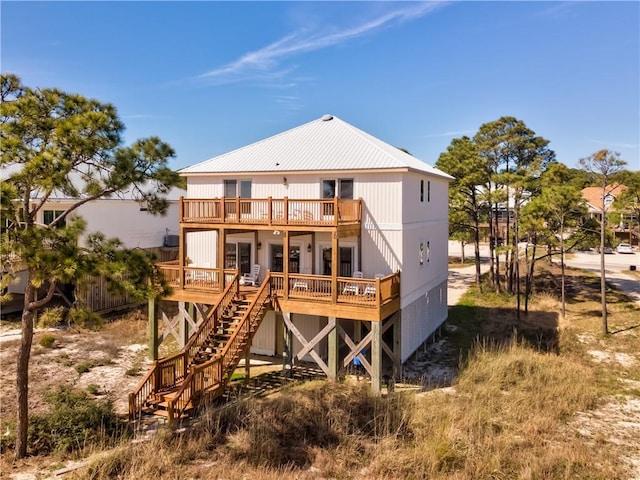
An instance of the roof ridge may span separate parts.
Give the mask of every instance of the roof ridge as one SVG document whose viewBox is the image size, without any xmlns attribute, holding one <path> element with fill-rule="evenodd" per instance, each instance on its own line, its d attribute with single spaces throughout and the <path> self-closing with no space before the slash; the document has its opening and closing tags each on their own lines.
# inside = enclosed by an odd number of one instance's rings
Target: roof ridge
<svg viewBox="0 0 640 480">
<path fill-rule="evenodd" d="M 337 119 L 344 126 L 345 126 L 355 132 L 371 145 L 386 155 L 387 157 L 391 157 L 396 164 L 398 163 L 396 158 L 391 155 L 376 142 L 373 141 L 374 139 L 385 144 L 397 149 L 383 140 L 378 139 L 358 128 L 336 116 L 333 116 L 333 119 Z M 406 153 L 399 149 L 397 150 L 405 155 Z"/>
</svg>

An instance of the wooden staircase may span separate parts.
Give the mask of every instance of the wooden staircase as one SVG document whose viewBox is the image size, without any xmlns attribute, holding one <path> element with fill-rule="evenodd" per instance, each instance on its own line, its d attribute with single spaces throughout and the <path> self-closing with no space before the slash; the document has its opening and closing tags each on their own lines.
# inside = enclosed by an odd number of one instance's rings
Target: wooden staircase
<svg viewBox="0 0 640 480">
<path fill-rule="evenodd" d="M 129 396 L 129 420 L 139 419 L 144 413 L 166 416 L 170 425 L 174 420 L 187 416 L 196 408 L 221 396 L 224 392 L 236 367 L 250 345 L 253 337 L 267 311 L 271 307 L 270 274 L 268 273 L 254 297 L 248 298 L 240 294 L 238 274 L 227 287 L 217 305 L 213 307 L 208 315 L 182 350 L 177 353 L 156 361 L 150 370 L 137 387 Z"/>
</svg>

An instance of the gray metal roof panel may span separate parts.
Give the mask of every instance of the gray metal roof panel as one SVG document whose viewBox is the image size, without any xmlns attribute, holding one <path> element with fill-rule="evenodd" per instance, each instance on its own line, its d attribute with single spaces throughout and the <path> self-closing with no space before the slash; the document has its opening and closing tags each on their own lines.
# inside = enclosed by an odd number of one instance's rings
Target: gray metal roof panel
<svg viewBox="0 0 640 480">
<path fill-rule="evenodd" d="M 353 126 L 336 117 L 325 116 L 321 118 L 291 129 L 268 138 L 180 170 L 183 175 L 206 173 L 219 174 L 230 173 L 303 171 L 401 169 L 406 168 L 450 179 L 449 175 Z"/>
</svg>

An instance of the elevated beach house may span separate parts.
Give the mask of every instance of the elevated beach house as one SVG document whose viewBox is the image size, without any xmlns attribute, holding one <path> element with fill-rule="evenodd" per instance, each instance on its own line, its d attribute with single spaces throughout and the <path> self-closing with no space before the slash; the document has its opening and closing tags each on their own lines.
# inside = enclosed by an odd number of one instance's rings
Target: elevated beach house
<svg viewBox="0 0 640 480">
<path fill-rule="evenodd" d="M 448 184 L 451 176 L 333 116 L 326 116 L 266 139 L 181 170 L 187 181 L 187 196 L 181 200 L 178 261 L 160 263 L 157 268 L 173 291 L 163 299 L 179 303 L 179 320 L 170 321 L 156 300 L 150 304 L 151 353 L 156 359 L 158 344 L 168 331 L 179 333 L 184 347 L 179 353 L 159 360 L 129 399 L 132 417 L 149 408 L 166 408 L 172 420 L 205 399 L 219 396 L 240 359 L 251 353 L 283 356 L 286 370 L 303 361 L 315 362 L 330 379 L 351 366 L 356 355 L 370 375 L 374 392 L 380 389 L 383 375 L 397 374 L 403 362 L 447 319 L 447 296 Z M 162 318 L 164 322 L 163 337 L 157 333 Z"/>
</svg>

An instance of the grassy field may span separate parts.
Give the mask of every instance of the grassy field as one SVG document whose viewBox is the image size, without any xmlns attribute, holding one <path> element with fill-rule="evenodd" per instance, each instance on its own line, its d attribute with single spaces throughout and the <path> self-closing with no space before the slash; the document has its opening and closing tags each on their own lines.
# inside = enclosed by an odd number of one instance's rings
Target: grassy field
<svg viewBox="0 0 640 480">
<path fill-rule="evenodd" d="M 88 465 L 67 477 L 81 479 L 197 478 L 298 479 L 334 478 L 339 479 L 631 479 L 640 477 L 640 449 L 640 309 L 615 290 L 607 293 L 612 335 L 600 337 L 599 278 L 576 271 L 569 271 L 567 317 L 560 319 L 556 271 L 541 269 L 536 281 L 536 294 L 528 316 L 517 319 L 512 296 L 471 289 L 451 312 L 445 339 L 457 352 L 458 374 L 450 388 L 391 393 L 381 397 L 370 396 L 366 382 L 333 383 L 321 380 L 288 386 L 264 398 L 241 400 L 204 413 L 189 429 L 173 432 L 164 430 L 142 443 L 123 439 L 118 447 L 103 451 L 87 449 L 81 453 L 89 458 Z"/>
</svg>

